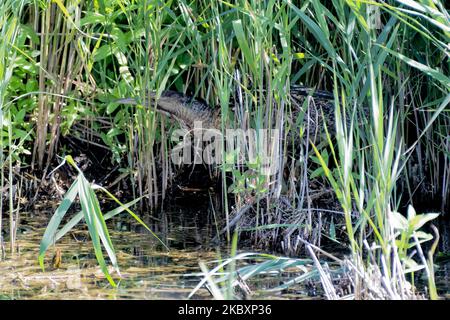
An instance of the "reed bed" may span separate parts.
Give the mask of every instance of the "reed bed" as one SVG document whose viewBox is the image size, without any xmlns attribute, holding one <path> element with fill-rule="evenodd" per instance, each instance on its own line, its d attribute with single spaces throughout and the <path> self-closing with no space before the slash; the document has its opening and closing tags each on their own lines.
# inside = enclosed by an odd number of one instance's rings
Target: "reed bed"
<svg viewBox="0 0 450 320">
<path fill-rule="evenodd" d="M 437 238 L 436 232 L 425 232 L 422 227 L 449 209 L 450 189 L 450 93 L 449 60 L 450 27 L 448 10 L 442 1 L 373 1 L 367 0 L 326 1 L 254 0 L 222 1 L 136 1 L 132 0 L 84 1 L 6 1 L 0 5 L 0 117 L 3 132 L 0 148 L 2 152 L 0 212 L 10 215 L 10 253 L 14 252 L 14 228 L 18 225 L 22 195 L 35 202 L 59 156 L 67 156 L 83 144 L 100 165 L 110 168 L 105 174 L 117 178 L 109 187 L 130 189 L 133 199 L 139 199 L 140 209 L 160 207 L 170 196 L 171 186 L 182 171 L 192 169 L 172 164 L 170 155 L 174 142 L 170 137 L 179 125 L 151 107 L 121 105 L 114 100 L 126 97 L 146 99 L 148 90 L 158 95 L 170 89 L 203 99 L 212 107 L 220 109 L 221 129 L 263 129 L 280 134 L 270 153 L 274 170 L 272 175 L 262 174 L 264 163 L 233 163 L 234 154 L 223 152 L 222 165 L 208 167 L 205 176 L 220 181 L 222 223 L 216 227 L 223 231 L 218 238 L 232 247 L 229 258 L 210 271 L 202 264 L 206 282 L 217 298 L 235 297 L 232 288 L 240 286 L 236 263 L 247 255 L 239 250 L 245 239 L 252 248 L 277 251 L 294 258 L 307 253 L 329 299 L 339 299 L 330 271 L 316 255 L 325 241 L 339 243 L 345 252 L 337 261 L 341 272 L 351 284 L 348 299 L 411 299 L 425 296 L 414 287 L 414 273 L 425 272 L 429 281 L 427 298 L 437 299 L 433 275 L 433 255 L 436 245 L 421 246 Z M 312 95 L 296 106 L 291 99 L 293 84 L 330 92 L 334 98 L 329 111 L 319 107 Z M 265 265 L 256 264 L 246 277 L 271 268 L 285 269 L 285 260 L 267 255 Z M 312 109 L 321 120 L 312 131 L 310 118 Z M 227 277 L 214 277 L 215 271 L 227 269 Z M 23 171 L 32 172 L 37 179 L 28 178 Z M 163 215 L 165 211 L 151 211 L 151 215 Z M 2 257 L 6 252 L 1 238 Z M 114 249 L 108 244 L 110 258 Z"/>
</svg>

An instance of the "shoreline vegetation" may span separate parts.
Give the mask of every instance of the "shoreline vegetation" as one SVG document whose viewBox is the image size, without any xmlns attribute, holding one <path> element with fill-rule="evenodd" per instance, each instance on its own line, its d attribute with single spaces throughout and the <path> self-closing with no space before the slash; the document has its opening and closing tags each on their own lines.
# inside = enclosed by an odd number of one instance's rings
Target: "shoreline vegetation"
<svg viewBox="0 0 450 320">
<path fill-rule="evenodd" d="M 437 288 L 435 274 L 449 259 L 448 235 L 450 204 L 450 15 L 442 0 L 388 0 L 383 2 L 362 0 L 302 1 L 279 0 L 197 1 L 116 0 L 80 1 L 3 0 L 0 5 L 0 122 L 2 126 L 0 172 L 0 261 L 20 257 L 20 244 L 27 237 L 21 230 L 25 213 L 46 214 L 35 262 L 42 268 L 61 268 L 65 258 L 57 244 L 78 229 L 86 231 L 88 244 L 109 287 L 121 286 L 120 258 L 111 237 L 111 227 L 122 219 L 132 219 L 163 253 L 171 250 L 167 221 L 169 204 L 183 196 L 189 205 L 196 204 L 203 209 L 182 212 L 189 215 L 201 212 L 214 228 L 210 243 L 199 250 L 217 250 L 215 262 L 198 260 L 198 281 L 186 298 L 206 288 L 213 299 L 253 299 L 255 288 L 248 284 L 262 276 L 296 270 L 296 275 L 265 292 L 284 292 L 298 284 L 320 288 L 322 299 L 440 299 L 449 288 Z M 204 127 L 192 126 L 198 120 Z"/>
</svg>

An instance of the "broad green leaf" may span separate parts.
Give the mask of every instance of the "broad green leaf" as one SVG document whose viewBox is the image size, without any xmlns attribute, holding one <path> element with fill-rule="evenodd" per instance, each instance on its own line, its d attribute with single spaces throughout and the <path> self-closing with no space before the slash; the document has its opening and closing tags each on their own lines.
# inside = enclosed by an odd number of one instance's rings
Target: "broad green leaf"
<svg viewBox="0 0 450 320">
<path fill-rule="evenodd" d="M 78 186 L 80 201 L 84 218 L 88 226 L 89 233 L 92 241 L 96 258 L 102 271 L 111 285 L 115 287 L 116 285 L 109 272 L 104 259 L 101 247 L 99 231 L 100 226 L 97 220 L 97 217 L 95 212 L 96 208 L 95 204 L 90 200 L 90 194 L 88 189 L 89 185 L 87 182 L 82 181 L 82 177 Z"/>
<path fill-rule="evenodd" d="M 88 12 L 80 21 L 80 26 L 84 26 L 86 25 L 100 23 L 104 23 L 106 22 L 106 18 L 104 15 L 94 12 Z"/>
<path fill-rule="evenodd" d="M 107 109 L 106 110 L 108 115 L 112 114 L 120 105 L 119 103 L 112 102 L 107 105 Z"/>
<path fill-rule="evenodd" d="M 439 216 L 439 213 L 428 213 L 426 214 L 422 214 L 416 215 L 410 222 L 409 221 L 411 230 L 418 230 L 426 223 L 432 220 L 433 220 Z"/>
<path fill-rule="evenodd" d="M 29 25 L 21 25 L 21 32 L 23 33 L 30 38 L 34 45 L 39 45 L 40 41 L 40 39 L 36 33 L 36 31 Z"/>
<path fill-rule="evenodd" d="M 403 230 L 403 231 L 408 229 L 408 220 L 402 215 L 398 212 L 394 211 L 392 212 L 391 213 L 391 220 L 392 226 L 396 229 Z"/>
<path fill-rule="evenodd" d="M 97 62 L 102 60 L 108 57 L 118 50 L 117 47 L 113 47 L 109 44 L 106 44 L 94 51 L 93 58 L 94 62 Z"/>
<path fill-rule="evenodd" d="M 61 203 L 55 212 L 48 225 L 45 231 L 41 241 L 39 252 L 39 257 L 38 257 L 41 268 L 44 270 L 44 259 L 45 253 L 49 246 L 56 241 L 55 237 L 56 231 L 64 216 L 69 208 L 72 204 L 78 192 L 81 179 L 77 178 L 66 193 Z"/>
<path fill-rule="evenodd" d="M 55 240 L 56 241 L 63 237 L 67 232 L 68 232 L 83 219 L 83 213 L 84 212 L 80 211 L 62 228 L 60 229 L 56 235 Z M 125 208 L 128 208 L 132 206 L 142 199 L 142 197 L 140 197 L 122 206 L 120 206 L 110 211 L 104 215 L 104 217 L 105 221 L 121 213 L 127 209 Z"/>
<path fill-rule="evenodd" d="M 416 216 L 416 212 L 413 206 L 409 205 L 407 211 L 407 217 L 408 221 L 410 221 Z"/>
</svg>

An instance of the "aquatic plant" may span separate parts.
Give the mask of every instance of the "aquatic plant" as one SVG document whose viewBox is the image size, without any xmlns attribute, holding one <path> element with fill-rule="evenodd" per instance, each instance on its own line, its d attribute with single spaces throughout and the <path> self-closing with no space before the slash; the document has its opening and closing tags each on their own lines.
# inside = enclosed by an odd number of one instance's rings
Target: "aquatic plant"
<svg viewBox="0 0 450 320">
<path fill-rule="evenodd" d="M 101 245 L 103 245 L 116 272 L 120 277 L 120 272 L 115 252 L 105 221 L 124 211 L 128 212 L 133 218 L 147 229 L 152 235 L 156 237 L 164 247 L 168 249 L 167 247 L 139 217 L 128 208 L 133 205 L 141 199 L 136 199 L 125 205 L 120 202 L 115 196 L 102 187 L 94 184 L 90 184 L 84 176 L 82 171 L 78 167 L 71 156 L 67 155 L 61 165 L 64 165 L 66 161 L 78 171 L 78 175 L 75 180 L 65 194 L 59 206 L 50 220 L 42 238 L 39 251 L 39 264 L 44 271 L 44 260 L 45 254 L 48 248 L 69 231 L 83 219 L 87 225 L 94 250 L 96 258 L 102 271 L 111 285 L 115 287 L 116 285 L 109 272 L 102 251 Z M 101 211 L 99 202 L 95 194 L 96 189 L 102 191 L 121 206 L 103 215 Z M 82 210 L 63 226 L 59 231 L 58 228 L 65 215 L 74 202 L 78 195 Z"/>
</svg>

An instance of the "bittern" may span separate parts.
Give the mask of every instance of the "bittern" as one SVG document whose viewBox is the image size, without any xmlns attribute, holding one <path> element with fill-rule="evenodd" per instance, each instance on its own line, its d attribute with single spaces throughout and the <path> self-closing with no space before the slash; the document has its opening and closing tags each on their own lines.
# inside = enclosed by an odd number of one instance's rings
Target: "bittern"
<svg viewBox="0 0 450 320">
<path fill-rule="evenodd" d="M 220 115 L 220 108 L 211 108 L 206 102 L 201 99 L 190 97 L 174 91 L 169 90 L 163 92 L 156 102 L 156 110 L 174 118 L 184 126 L 190 129 L 194 129 L 194 122 L 202 121 L 202 128 L 209 129 L 207 128 L 220 129 L 221 118 Z M 318 128 L 320 123 L 324 120 L 329 128 L 333 131 L 334 125 L 334 115 L 333 94 L 329 92 L 317 90 L 302 86 L 291 86 L 290 91 L 290 97 L 294 112 L 295 117 L 303 105 L 304 100 L 309 96 L 311 97 L 310 109 L 306 113 L 309 119 L 308 123 L 309 131 L 312 132 Z M 138 101 L 134 98 L 124 98 L 114 101 L 117 103 L 137 105 Z M 150 93 L 149 96 L 143 104 L 147 107 L 151 104 L 151 100 L 156 98 L 154 93 Z M 324 114 L 326 119 L 322 119 Z"/>
</svg>

